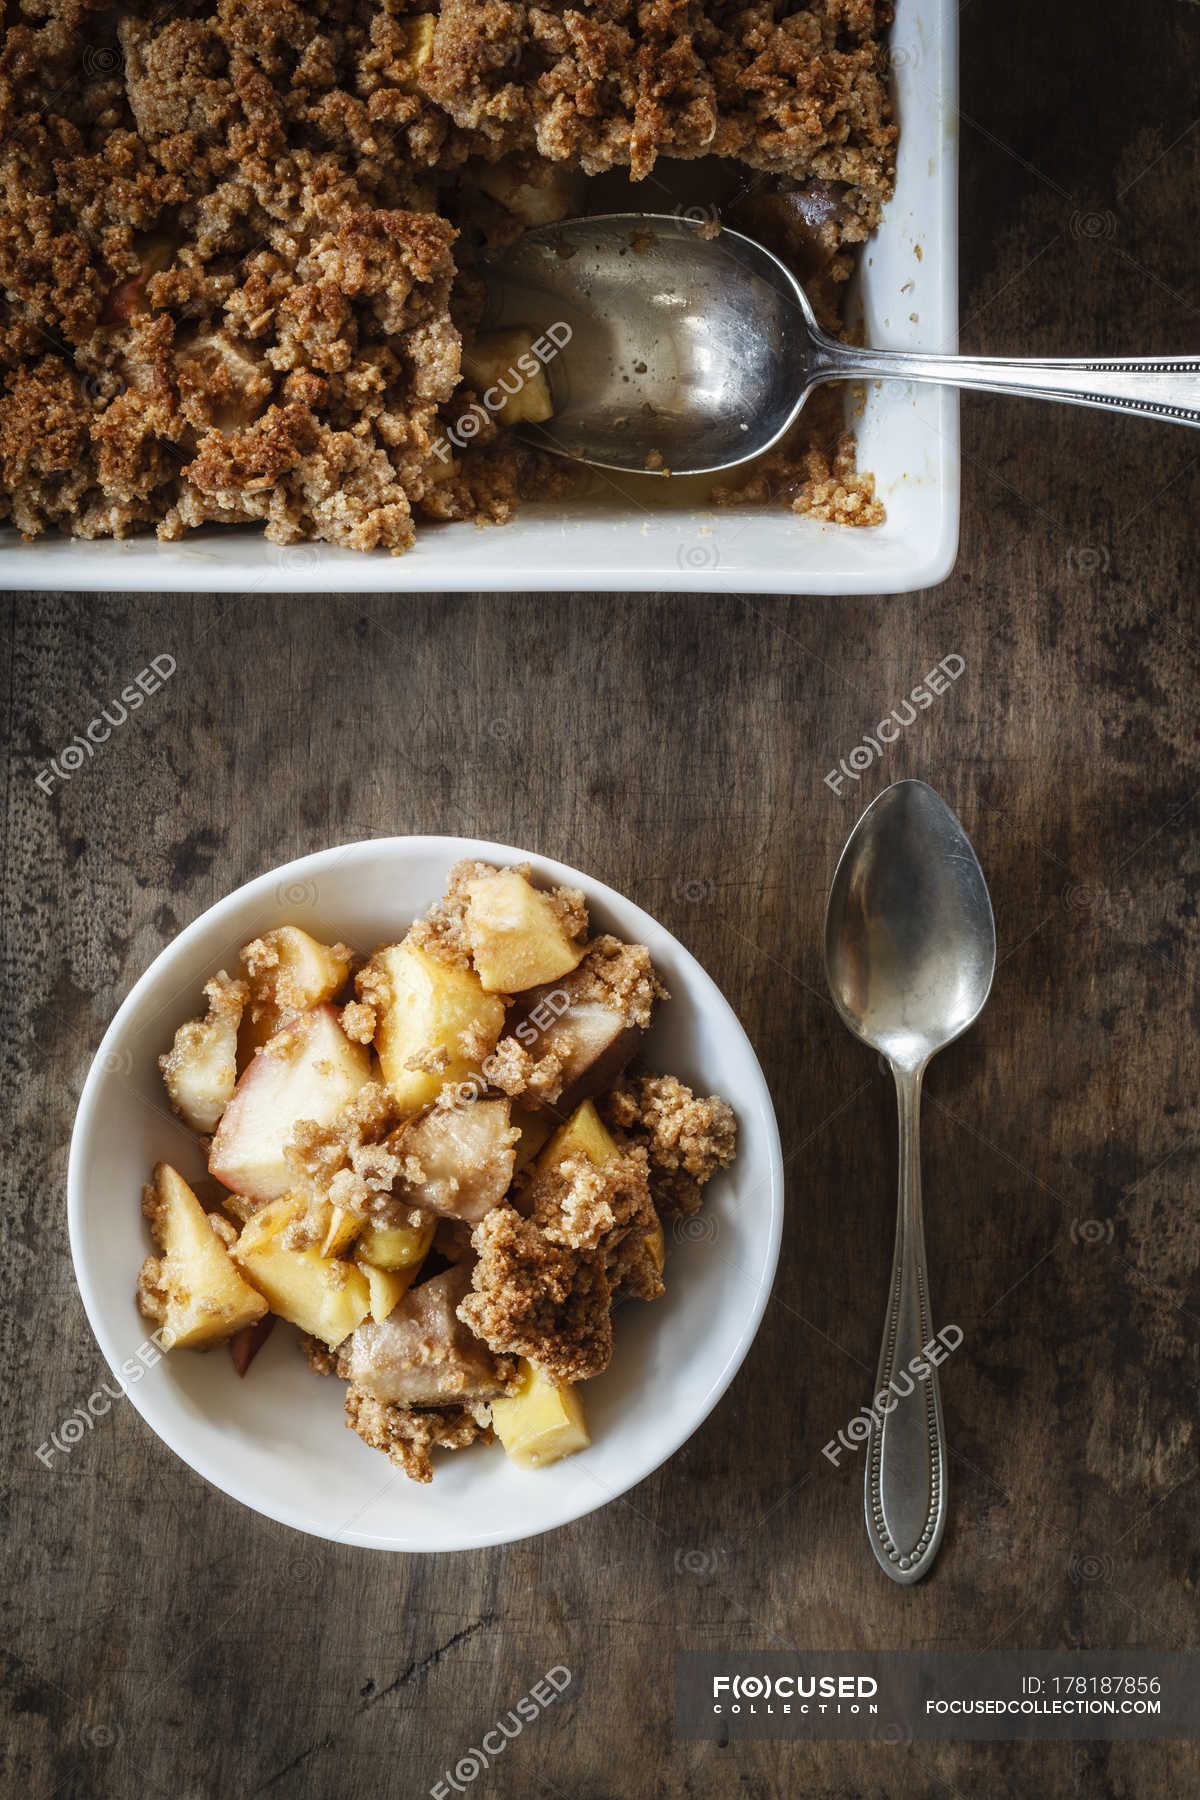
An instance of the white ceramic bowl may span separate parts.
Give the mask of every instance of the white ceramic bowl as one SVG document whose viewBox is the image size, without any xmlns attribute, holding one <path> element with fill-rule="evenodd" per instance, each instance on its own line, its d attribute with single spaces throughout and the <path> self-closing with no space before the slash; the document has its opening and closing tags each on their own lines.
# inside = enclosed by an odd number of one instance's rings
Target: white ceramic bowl
<svg viewBox="0 0 1200 1800">
<path fill-rule="evenodd" d="M 731 1101 L 739 1119 L 739 1149 L 731 1169 L 711 1181 L 702 1214 L 668 1237 L 667 1294 L 651 1305 L 631 1301 L 617 1313 L 616 1352 L 608 1371 L 585 1388 L 593 1447 L 548 1469 L 523 1473 L 495 1446 L 439 1455 L 433 1485 L 416 1485 L 344 1426 L 342 1382 L 310 1373 L 290 1327 L 279 1326 L 242 1381 L 223 1351 L 165 1356 L 128 1387 L 129 1399 L 164 1442 L 216 1487 L 271 1518 L 326 1539 L 386 1550 L 443 1551 L 508 1542 L 566 1524 L 625 1492 L 666 1460 L 706 1418 L 735 1374 L 755 1335 L 774 1277 L 782 1224 L 783 1172 L 777 1124 L 762 1070 L 731 1007 L 692 956 L 652 918 L 615 892 L 571 868 L 506 846 L 452 837 L 402 837 L 363 842 L 308 856 L 255 879 L 208 910 L 161 953 L 124 1002 L 101 1044 L 84 1088 L 72 1138 L 68 1182 L 70 1235 L 77 1280 L 98 1343 L 114 1373 L 146 1343 L 149 1328 L 134 1304 L 135 1273 L 150 1249 L 139 1207 L 140 1188 L 156 1160 L 171 1160 L 187 1178 L 205 1174 L 198 1140 L 167 1109 L 156 1062 L 180 1022 L 198 1011 L 202 983 L 222 965 L 233 971 L 241 944 L 274 924 L 290 922 L 365 950 L 397 936 L 442 891 L 449 866 L 464 855 L 502 864 L 529 860 L 542 880 L 582 887 L 595 926 L 647 944 L 673 999 L 661 1005 L 644 1053 L 650 1064 Z"/>
<path fill-rule="evenodd" d="M 776 507 L 718 510 L 689 494 L 686 484 L 643 481 L 639 494 L 599 481 L 596 496 L 570 504 L 528 503 L 510 525 L 484 531 L 464 522 L 422 528 L 414 550 L 400 557 L 361 555 L 323 545 L 271 546 L 256 529 L 210 527 L 169 545 L 148 538 L 88 543 L 48 537 L 24 545 L 12 531 L 0 529 L 0 573 L 7 588 L 179 591 L 636 591 L 840 594 L 899 592 L 933 586 L 949 575 L 957 552 L 960 472 L 957 393 L 890 382 L 869 385 L 861 417 L 854 415 L 861 467 L 873 471 L 889 517 L 882 527 L 863 530 L 826 525 Z M 890 41 L 894 94 L 900 128 L 896 190 L 880 228 L 863 248 L 852 315 L 861 317 L 866 342 L 888 348 L 953 352 L 957 333 L 958 0 L 898 0 Z M 648 182 L 645 208 L 663 211 L 662 191 Z"/>
</svg>

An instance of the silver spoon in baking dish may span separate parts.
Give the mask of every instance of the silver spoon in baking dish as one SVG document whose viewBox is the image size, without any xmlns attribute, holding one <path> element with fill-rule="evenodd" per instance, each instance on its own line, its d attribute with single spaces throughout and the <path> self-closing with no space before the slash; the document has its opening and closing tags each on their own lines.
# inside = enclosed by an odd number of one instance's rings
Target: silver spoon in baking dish
<svg viewBox="0 0 1200 1800">
<path fill-rule="evenodd" d="M 988 998 L 995 969 L 996 939 L 992 907 L 982 870 L 960 822 L 943 799 L 922 781 L 905 780 L 888 787 L 863 813 L 842 852 L 830 890 L 825 923 L 825 960 L 828 983 L 838 1013 L 854 1035 L 888 1059 L 895 1080 L 899 1115 L 899 1198 L 894 1255 L 885 1326 L 866 1439 L 865 1516 L 873 1552 L 886 1573 L 899 1584 L 911 1584 L 926 1574 L 938 1551 L 947 1515 L 946 1447 L 937 1366 L 956 1345 L 934 1335 L 927 1280 L 921 1197 L 919 1114 L 922 1077 L 930 1059 L 974 1023 Z"/>
<path fill-rule="evenodd" d="M 521 427 L 538 446 L 605 468 L 676 475 L 717 473 L 759 456 L 786 435 L 815 386 L 834 380 L 896 379 L 1037 396 L 1200 426 L 1200 358 L 1044 359 L 977 358 L 857 348 L 822 333 L 801 284 L 769 250 L 734 230 L 705 237 L 701 224 L 673 215 L 612 214 L 572 220 L 528 230 L 511 247 L 482 259 L 489 308 L 485 324 L 557 327 L 542 355 L 554 414 L 548 425 Z"/>
</svg>

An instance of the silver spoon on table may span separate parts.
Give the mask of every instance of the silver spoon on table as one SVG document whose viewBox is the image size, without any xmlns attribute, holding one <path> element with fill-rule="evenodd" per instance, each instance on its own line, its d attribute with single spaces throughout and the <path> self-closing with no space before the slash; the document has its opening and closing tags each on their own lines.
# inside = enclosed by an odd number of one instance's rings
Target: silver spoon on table
<svg viewBox="0 0 1200 1800">
<path fill-rule="evenodd" d="M 938 1551 L 947 1517 L 946 1449 L 938 1374 L 924 1347 L 934 1344 L 924 1245 L 919 1139 L 921 1081 L 930 1058 L 974 1023 L 988 998 L 995 968 L 996 940 L 992 909 L 982 870 L 960 822 L 939 795 L 923 782 L 907 779 L 887 788 L 862 814 L 842 853 L 828 900 L 825 927 L 825 968 L 835 1007 L 853 1034 L 888 1058 L 895 1079 L 899 1114 L 899 1201 L 892 1276 L 866 1450 L 865 1510 L 868 1533 L 877 1560 L 892 1580 L 909 1585 L 926 1574 Z"/>
<path fill-rule="evenodd" d="M 734 230 L 706 238 L 697 224 L 672 215 L 612 214 L 538 227 L 482 261 L 488 299 L 485 325 L 569 326 L 570 340 L 545 363 L 554 411 L 546 425 L 520 428 L 538 446 L 604 468 L 678 475 L 722 472 L 767 451 L 789 431 L 814 387 L 832 380 L 898 379 L 1038 396 L 1200 426 L 1200 358 L 1166 358 L 1013 360 L 865 349 L 838 342 L 821 332 L 800 282 L 769 250 Z"/>
</svg>

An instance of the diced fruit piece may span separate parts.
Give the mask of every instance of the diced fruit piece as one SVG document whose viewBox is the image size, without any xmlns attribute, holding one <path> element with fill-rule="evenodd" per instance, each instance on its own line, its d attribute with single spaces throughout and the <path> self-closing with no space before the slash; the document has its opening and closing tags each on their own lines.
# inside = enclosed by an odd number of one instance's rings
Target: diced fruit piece
<svg viewBox="0 0 1200 1800">
<path fill-rule="evenodd" d="M 473 961 L 485 990 L 517 994 L 574 970 L 584 955 L 585 945 L 569 935 L 549 895 L 533 887 L 524 875 L 513 869 L 503 869 L 471 881 L 466 888 L 465 927 Z"/>
<path fill-rule="evenodd" d="M 421 1180 L 403 1180 L 398 1191 L 407 1203 L 474 1224 L 503 1199 L 512 1180 L 517 1132 L 509 1125 L 509 1102 L 505 1098 L 473 1101 L 451 1108 L 436 1107 L 406 1124 L 397 1135 L 396 1152 L 419 1163 L 423 1175 Z"/>
<path fill-rule="evenodd" d="M 335 1008 L 327 1004 L 294 1017 L 249 1063 L 221 1120 L 210 1153 L 209 1171 L 230 1190 L 259 1202 L 278 1198 L 295 1185 L 295 1172 L 285 1156 L 285 1145 L 300 1119 L 330 1125 L 370 1077 L 371 1063 L 367 1049 L 350 1041 L 341 1030 Z"/>
<path fill-rule="evenodd" d="M 381 1323 L 387 1318 L 410 1287 L 417 1272 L 417 1265 L 410 1265 L 407 1269 L 387 1270 L 366 1262 L 359 1258 L 359 1265 L 368 1282 L 370 1297 L 370 1317 L 376 1323 Z"/>
<path fill-rule="evenodd" d="M 354 954 L 343 944 L 325 945 L 298 927 L 286 926 L 271 931 L 245 945 L 240 954 L 250 985 L 250 1000 L 239 1036 L 239 1068 L 244 1068 L 251 1056 L 276 1033 L 293 1013 L 308 1010 L 330 1001 L 348 980 Z"/>
<path fill-rule="evenodd" d="M 339 1375 L 381 1402 L 406 1406 L 430 1406 L 490 1398 L 502 1388 L 498 1365 L 488 1350 L 458 1318 L 456 1308 L 470 1287 L 470 1273 L 465 1267 L 454 1267 L 410 1289 L 384 1322 L 360 1324 L 339 1359 Z"/>
<path fill-rule="evenodd" d="M 435 1216 L 430 1216 L 418 1226 L 400 1225 L 388 1227 L 369 1225 L 362 1232 L 358 1246 L 359 1259 L 385 1270 L 402 1270 L 419 1266 L 427 1254 L 433 1239 L 437 1222 Z"/>
<path fill-rule="evenodd" d="M 231 1357 L 235 1371 L 239 1377 L 244 1377 L 250 1364 L 269 1336 L 275 1325 L 275 1316 L 268 1312 L 257 1323 L 243 1328 L 230 1341 Z"/>
<path fill-rule="evenodd" d="M 362 1229 L 362 1220 L 339 1206 L 330 1206 L 327 1228 L 320 1249 L 322 1256 L 329 1257 L 339 1255 L 358 1237 Z"/>
<path fill-rule="evenodd" d="M 266 1311 L 266 1301 L 245 1281 L 192 1190 L 171 1166 L 161 1162 L 154 1170 L 152 1185 L 145 1190 L 144 1206 L 162 1260 L 148 1259 L 139 1280 L 139 1303 L 145 1315 L 161 1321 L 160 1338 L 164 1348 L 206 1348 L 257 1322 Z"/>
<path fill-rule="evenodd" d="M 406 85 L 431 58 L 433 53 L 436 23 L 436 15 L 432 13 L 422 13 L 403 19 L 402 24 L 406 39 L 406 53 L 400 61 L 405 79 L 402 85 Z"/>
<path fill-rule="evenodd" d="M 479 335 L 462 353 L 462 372 L 464 380 L 480 394 L 489 410 L 507 427 L 523 422 L 542 423 L 553 416 L 553 405 L 543 364 L 533 350 L 533 338 L 527 329 L 518 328 Z"/>
<path fill-rule="evenodd" d="M 231 979 L 223 969 L 203 987 L 208 1006 L 206 1018 L 189 1020 L 177 1029 L 171 1051 L 158 1059 L 173 1109 L 195 1130 L 207 1134 L 214 1131 L 233 1096 L 237 1079 L 237 1046 L 239 1025 L 248 996 L 246 983 Z"/>
<path fill-rule="evenodd" d="M 370 1311 L 370 1287 L 364 1272 L 351 1263 L 323 1256 L 315 1247 L 291 1248 L 284 1241 L 287 1230 L 308 1212 L 308 1201 L 302 1196 L 288 1196 L 271 1202 L 246 1223 L 233 1253 L 244 1274 L 266 1298 L 272 1311 L 334 1348 L 358 1327 Z"/>
<path fill-rule="evenodd" d="M 588 1447 L 591 1443 L 580 1398 L 575 1387 L 557 1385 L 540 1367 L 523 1358 L 519 1366 L 519 1384 L 515 1392 L 492 1401 L 493 1427 L 511 1460 L 523 1468 L 539 1468 Z"/>
<path fill-rule="evenodd" d="M 583 1102 L 566 1122 L 554 1134 L 539 1157 L 539 1168 L 552 1169 L 570 1155 L 583 1155 L 597 1167 L 620 1154 L 619 1148 L 600 1118 L 591 1099 Z"/>
<path fill-rule="evenodd" d="M 501 161 L 496 163 L 472 162 L 466 171 L 472 182 L 512 213 L 527 227 L 548 224 L 567 217 L 579 207 L 582 185 L 579 175 L 566 169 L 560 164 L 541 163 L 522 169 Z"/>
<path fill-rule="evenodd" d="M 572 1112 L 583 1100 L 609 1089 L 636 1052 L 644 1034 L 642 1026 L 630 1023 L 619 1005 L 603 999 L 577 997 L 577 993 L 593 986 L 586 962 L 579 968 L 524 995 L 508 1017 L 505 1036 L 515 1036 L 534 1058 L 558 1057 L 561 1064 L 561 1082 L 555 1104 L 559 1112 Z"/>
<path fill-rule="evenodd" d="M 379 1017 L 376 1043 L 384 1076 L 398 1105 L 405 1111 L 416 1111 L 435 1100 L 444 1084 L 461 1083 L 480 1075 L 481 1060 L 494 1049 L 504 1022 L 504 1002 L 484 991 L 475 972 L 444 961 L 407 940 L 378 951 L 358 977 L 360 995 L 375 1004 Z M 466 1032 L 476 1055 L 465 1054 L 462 1038 Z"/>
<path fill-rule="evenodd" d="M 546 1110 L 532 1112 L 514 1105 L 511 1110 L 511 1122 L 520 1132 L 515 1154 L 515 1171 L 519 1172 L 537 1157 L 554 1130 L 554 1117 Z"/>
<path fill-rule="evenodd" d="M 659 1275 L 662 1275 L 665 1265 L 665 1239 L 661 1219 L 656 1218 L 654 1226 L 646 1233 L 645 1242 L 650 1256 Z"/>
<path fill-rule="evenodd" d="M 177 247 L 174 240 L 164 235 L 149 235 L 139 246 L 140 266 L 136 272 L 109 290 L 102 304 L 100 323 L 104 326 L 122 326 L 128 324 L 136 314 L 150 310 L 146 297 L 146 288 L 151 277 L 170 266 L 175 257 Z"/>
<path fill-rule="evenodd" d="M 284 925 L 247 944 L 241 953 L 255 999 L 269 998 L 287 1010 L 305 1011 L 332 999 L 348 979 L 354 954 L 343 944 L 325 945 L 298 927 Z"/>
</svg>

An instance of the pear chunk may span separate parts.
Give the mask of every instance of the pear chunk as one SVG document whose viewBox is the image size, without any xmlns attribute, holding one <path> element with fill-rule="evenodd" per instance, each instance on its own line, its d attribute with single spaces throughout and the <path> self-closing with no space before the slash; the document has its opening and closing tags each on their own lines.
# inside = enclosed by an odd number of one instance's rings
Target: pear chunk
<svg viewBox="0 0 1200 1800">
<path fill-rule="evenodd" d="M 500 1367 L 490 1352 L 458 1318 L 456 1308 L 470 1287 L 470 1273 L 465 1267 L 455 1266 L 411 1289 L 383 1323 L 367 1322 L 357 1329 L 339 1358 L 339 1375 L 380 1402 L 405 1406 L 438 1406 L 490 1398 L 502 1390 Z"/>
<path fill-rule="evenodd" d="M 405 1125 L 397 1135 L 397 1152 L 420 1165 L 421 1178 L 402 1181 L 399 1191 L 405 1203 L 474 1225 L 504 1197 L 512 1180 L 518 1131 L 509 1124 L 509 1101 L 505 1098 L 477 1100 L 455 1107 L 437 1106 Z"/>
<path fill-rule="evenodd" d="M 267 1302 L 240 1274 L 214 1225 L 188 1184 L 169 1164 L 159 1163 L 153 1171 L 153 1182 L 145 1190 L 143 1206 L 162 1259 L 147 1259 L 139 1277 L 138 1298 L 142 1313 L 160 1322 L 160 1341 L 165 1349 L 182 1348 L 205 1349 L 256 1323 L 267 1311 Z"/>
</svg>

